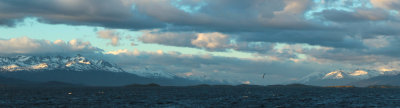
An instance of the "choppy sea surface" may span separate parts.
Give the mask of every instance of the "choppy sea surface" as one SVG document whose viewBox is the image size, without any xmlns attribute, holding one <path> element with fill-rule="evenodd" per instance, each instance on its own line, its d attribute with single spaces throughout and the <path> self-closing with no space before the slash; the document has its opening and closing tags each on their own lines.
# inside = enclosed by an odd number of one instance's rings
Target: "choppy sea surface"
<svg viewBox="0 0 400 108">
<path fill-rule="evenodd" d="M 83 107 L 93 107 L 97 108 L 102 107 L 166 107 L 178 108 L 183 107 L 245 107 L 265 107 L 269 108 L 280 107 L 400 107 L 400 89 L 396 88 L 317 88 L 313 87 L 309 88 L 305 87 L 294 88 L 288 87 L 253 87 L 223 86 L 221 87 L 132 87 L 128 88 L 124 87 L 88 87 L 66 88 L 0 88 L 0 107 L 4 108 L 7 107 Z"/>
</svg>

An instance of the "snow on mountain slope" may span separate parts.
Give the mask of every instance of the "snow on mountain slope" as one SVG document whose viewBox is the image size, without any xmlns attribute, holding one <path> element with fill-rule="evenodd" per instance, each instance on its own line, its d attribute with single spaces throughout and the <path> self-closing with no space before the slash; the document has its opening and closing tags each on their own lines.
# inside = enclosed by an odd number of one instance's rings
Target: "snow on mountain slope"
<svg viewBox="0 0 400 108">
<path fill-rule="evenodd" d="M 365 79 L 375 76 L 379 75 L 378 74 L 378 72 L 370 70 L 368 71 L 370 72 L 368 72 L 364 70 L 356 69 L 358 70 L 356 70 L 349 72 L 345 72 L 341 70 L 338 70 L 330 72 L 324 75 L 325 76 L 321 79 L 341 79 L 345 78 L 360 79 Z"/>
<path fill-rule="evenodd" d="M 369 73 L 363 70 L 356 70 L 353 72 L 349 74 L 353 76 L 359 76 L 366 75 Z"/>
<path fill-rule="evenodd" d="M 342 79 L 346 78 L 355 79 L 365 79 L 376 76 L 380 75 L 380 72 L 371 70 L 362 70 L 358 69 L 353 71 L 347 72 L 346 72 L 342 70 L 337 70 L 326 73 L 314 73 L 307 76 L 303 78 L 302 79 L 302 80 L 319 79 Z"/>
<path fill-rule="evenodd" d="M 51 56 L 24 56 L 4 57 L 0 57 L 0 71 L 6 72 L 23 71 L 31 71 L 54 70 L 64 70 L 79 71 L 96 70 L 116 72 L 126 72 L 144 77 L 151 78 L 167 78 L 172 79 L 176 77 L 180 77 L 174 74 L 166 72 L 161 71 L 158 69 L 154 69 L 150 67 L 143 67 L 132 69 L 126 71 L 116 65 L 103 60 L 91 59 L 83 57 L 78 55 L 78 56 L 73 57 Z"/>
<path fill-rule="evenodd" d="M 90 59 L 77 55 L 79 56 L 72 57 L 50 56 L 41 57 L 37 56 L 26 56 L 4 57 L 0 57 L 0 71 L 6 72 L 21 71 L 30 71 L 51 70 L 71 70 L 76 71 L 97 70 L 105 71 L 118 72 L 124 72 L 122 69 L 115 65 L 103 60 Z"/>
<path fill-rule="evenodd" d="M 342 71 L 335 71 L 325 74 L 323 78 L 321 79 L 340 79 L 344 78 L 343 73 Z"/>
<path fill-rule="evenodd" d="M 324 86 L 331 85 L 341 85 L 348 84 L 352 82 L 366 79 L 377 76 L 382 75 L 381 72 L 372 70 L 366 70 L 356 69 L 358 70 L 350 71 L 337 70 L 325 73 L 314 73 L 302 78 L 303 79 L 298 80 L 298 83 L 302 83 L 307 84 Z"/>
</svg>

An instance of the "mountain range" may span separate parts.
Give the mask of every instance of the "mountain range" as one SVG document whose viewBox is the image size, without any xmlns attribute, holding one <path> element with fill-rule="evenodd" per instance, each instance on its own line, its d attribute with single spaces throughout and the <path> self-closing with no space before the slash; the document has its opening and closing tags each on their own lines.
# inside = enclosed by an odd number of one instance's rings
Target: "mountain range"
<svg viewBox="0 0 400 108">
<path fill-rule="evenodd" d="M 79 55 L 73 57 L 55 56 L 24 56 L 4 57 L 0 57 L 0 86 L 13 85 L 20 85 L 24 86 L 35 85 L 75 85 L 98 86 L 121 86 L 133 84 L 143 84 L 156 83 L 162 85 L 180 86 L 202 84 L 223 84 L 227 83 L 221 82 L 202 80 L 195 80 L 182 77 L 169 73 L 160 72 L 145 68 L 134 73 L 125 71 L 117 65 L 104 60 L 87 58 Z M 371 70 L 362 70 L 358 69 L 353 71 L 349 71 L 337 70 L 325 73 L 314 73 L 307 76 L 294 83 L 300 83 L 309 85 L 324 86 L 354 85 L 357 86 L 384 85 L 393 85 L 400 86 L 400 76 L 397 71 L 389 72 L 382 72 Z"/>
<path fill-rule="evenodd" d="M 397 75 L 383 75 L 374 77 L 367 79 L 354 82 L 353 82 L 348 85 L 356 85 L 362 87 L 364 87 L 374 85 L 387 85 L 396 86 L 400 86 L 400 76 L 399 74 Z"/>
<path fill-rule="evenodd" d="M 131 84 L 141 84 L 156 83 L 162 85 L 173 85 L 177 86 L 182 85 L 191 85 L 203 83 L 214 83 L 210 82 L 199 81 L 182 78 L 177 76 L 163 77 L 156 77 L 148 75 L 146 77 L 126 72 L 122 69 L 116 65 L 108 62 L 104 60 L 91 59 L 78 55 L 74 57 L 52 56 L 26 56 L 4 57 L 0 57 L 0 76 L 7 78 L 28 81 L 38 82 L 42 83 L 52 81 L 83 85 L 94 86 L 121 86 Z"/>
<path fill-rule="evenodd" d="M 309 85 L 324 86 L 334 86 L 349 85 L 362 87 L 374 85 L 400 85 L 400 75 L 396 75 L 400 72 L 395 71 L 391 72 L 383 72 L 372 70 L 362 70 L 358 69 L 353 71 L 349 71 L 337 70 L 326 73 L 314 73 L 307 76 L 301 79 L 299 82 L 305 84 Z"/>
</svg>

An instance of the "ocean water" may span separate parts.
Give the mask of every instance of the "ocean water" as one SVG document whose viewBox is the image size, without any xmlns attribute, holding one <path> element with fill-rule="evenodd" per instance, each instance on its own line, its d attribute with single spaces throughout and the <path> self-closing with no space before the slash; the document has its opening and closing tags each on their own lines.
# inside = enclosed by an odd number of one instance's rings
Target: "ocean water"
<svg viewBox="0 0 400 108">
<path fill-rule="evenodd" d="M 246 107 L 264 107 L 268 108 L 285 107 L 400 107 L 400 89 L 392 88 L 331 88 L 309 87 L 250 87 L 228 86 L 223 86 L 213 87 L 208 86 L 204 87 L 132 87 L 128 88 L 124 87 L 89 87 L 67 88 L 0 88 L 0 108 L 11 107 L 86 107 L 136 107 L 167 107 L 171 108 L 192 107 L 237 107 L 241 108 Z"/>
</svg>

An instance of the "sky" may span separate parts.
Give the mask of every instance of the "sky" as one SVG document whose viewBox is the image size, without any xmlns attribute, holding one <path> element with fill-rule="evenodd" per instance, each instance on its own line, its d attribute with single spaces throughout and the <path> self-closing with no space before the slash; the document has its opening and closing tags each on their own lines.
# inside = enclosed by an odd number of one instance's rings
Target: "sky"
<svg viewBox="0 0 400 108">
<path fill-rule="evenodd" d="M 145 69 L 149 72 L 158 72 L 172 74 L 191 79 L 204 80 L 225 81 L 234 84 L 279 84 L 299 81 L 306 76 L 318 73 L 327 73 L 340 69 L 349 72 L 359 69 L 369 72 L 378 72 L 382 73 L 398 71 L 400 63 L 399 57 L 400 53 L 400 1 L 396 0 L 110 0 L 109 0 L 0 0 L 0 56 L 28 55 L 45 56 L 54 55 L 73 56 L 77 54 L 104 59 L 120 65 L 125 71 L 134 73 Z M 265 72 L 267 78 L 261 78 Z"/>
</svg>

